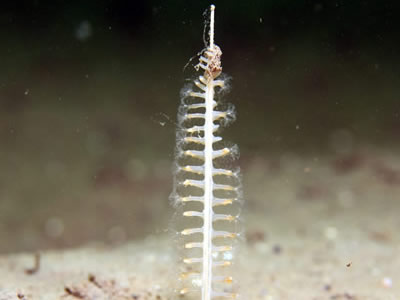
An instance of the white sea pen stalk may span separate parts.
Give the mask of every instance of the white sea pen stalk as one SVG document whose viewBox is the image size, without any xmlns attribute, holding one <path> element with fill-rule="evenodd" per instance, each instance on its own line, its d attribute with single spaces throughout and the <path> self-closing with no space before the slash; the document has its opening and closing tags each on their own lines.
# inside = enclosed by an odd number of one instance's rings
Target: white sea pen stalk
<svg viewBox="0 0 400 300">
<path fill-rule="evenodd" d="M 203 257 L 202 280 L 203 284 L 202 289 L 202 300 L 210 300 L 212 296 L 212 255 L 213 219 L 213 208 L 212 204 L 213 198 L 213 140 L 214 136 L 213 131 L 214 120 L 213 122 L 214 100 L 214 81 L 212 76 L 208 76 L 205 94 L 205 104 L 206 108 L 205 113 L 205 129 L 204 133 L 205 145 L 204 154 L 205 158 L 204 171 L 204 197 L 203 224 L 204 228 L 203 237 Z M 213 49 L 214 45 L 214 16 L 215 6 L 211 4 L 211 10 L 210 31 L 209 35 L 210 39 L 210 49 Z"/>
<path fill-rule="evenodd" d="M 216 6 L 212 5 L 210 7 L 211 14 L 210 12 L 210 24 L 209 39 L 210 37 L 209 46 L 212 50 L 214 46 L 214 23 L 215 7 Z"/>
<path fill-rule="evenodd" d="M 184 241 L 185 254 L 183 258 L 184 267 L 180 276 L 183 285 L 180 291 L 181 296 L 188 293 L 197 294 L 201 292 L 201 300 L 210 300 L 218 298 L 236 298 L 237 294 L 233 290 L 233 281 L 229 268 L 232 264 L 233 255 L 233 242 L 237 235 L 228 223 L 237 222 L 237 216 L 221 212 L 230 210 L 222 207 L 229 207 L 234 208 L 240 197 L 240 181 L 237 170 L 221 167 L 221 158 L 234 156 L 237 147 L 223 148 L 223 139 L 218 133 L 222 127 L 235 117 L 233 109 L 230 105 L 224 110 L 224 105 L 219 105 L 215 99 L 215 88 L 224 89 L 225 85 L 225 78 L 217 79 L 222 72 L 221 61 L 222 52 L 219 47 L 214 44 L 214 17 L 215 5 L 210 6 L 210 21 L 209 44 L 199 58 L 199 62 L 195 67 L 199 72 L 200 68 L 205 72 L 194 80 L 194 86 L 184 89 L 178 116 L 179 124 L 177 134 L 177 166 L 173 196 L 174 203 L 183 206 L 183 217 L 202 219 L 202 226 L 196 221 L 190 226 L 181 231 Z"/>
</svg>

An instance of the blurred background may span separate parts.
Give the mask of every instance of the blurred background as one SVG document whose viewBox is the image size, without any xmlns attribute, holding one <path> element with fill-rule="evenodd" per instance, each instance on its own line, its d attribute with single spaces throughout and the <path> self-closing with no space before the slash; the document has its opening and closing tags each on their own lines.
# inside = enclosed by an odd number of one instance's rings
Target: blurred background
<svg viewBox="0 0 400 300">
<path fill-rule="evenodd" d="M 175 122 L 180 90 L 193 73 L 190 66 L 183 72 L 185 64 L 203 48 L 204 13 L 210 1 L 147 1 L 107 0 L 67 1 L 27 0 L 23 1 L 3 1 L 0 8 L 0 253 L 5 253 L 74 247 L 93 242 L 113 245 L 166 231 L 173 212 L 168 197 L 172 189 L 171 165 L 174 158 Z M 400 134 L 400 45 L 399 41 L 400 5 L 399 1 L 319 1 L 269 0 L 235 1 L 216 1 L 216 42 L 223 50 L 223 70 L 232 77 L 232 88 L 226 99 L 236 105 L 239 119 L 224 133 L 227 139 L 238 144 L 241 150 L 240 164 L 244 173 L 245 191 L 252 188 L 245 175 L 257 164 L 257 176 L 278 172 L 281 161 L 306 158 L 315 162 L 327 156 L 334 173 L 341 176 L 369 162 L 374 161 L 368 172 L 385 184 L 400 185 L 400 172 L 390 162 L 380 163 L 373 160 L 374 153 L 397 153 Z M 324 190 L 311 186 L 302 186 L 299 198 L 323 197 Z M 251 211 L 258 197 L 247 197 L 247 207 Z M 301 168 L 303 176 L 310 171 L 306 165 Z"/>
</svg>

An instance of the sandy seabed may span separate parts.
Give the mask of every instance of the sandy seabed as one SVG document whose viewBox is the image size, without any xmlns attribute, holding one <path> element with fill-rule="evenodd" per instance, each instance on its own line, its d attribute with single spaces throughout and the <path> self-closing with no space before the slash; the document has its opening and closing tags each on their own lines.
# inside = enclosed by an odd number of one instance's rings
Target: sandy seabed
<svg viewBox="0 0 400 300">
<path fill-rule="evenodd" d="M 244 170 L 244 184 L 247 204 L 243 213 L 245 232 L 237 259 L 236 269 L 237 287 L 244 299 L 289 300 L 383 300 L 400 299 L 400 239 L 397 230 L 400 226 L 399 212 L 400 204 L 400 162 L 397 157 L 389 153 L 377 153 L 363 151 L 331 157 L 299 157 L 292 155 L 281 157 L 278 161 L 259 159 L 247 162 Z M 34 268 L 34 253 L 6 255 L 0 256 L 0 300 L 17 299 L 52 299 L 179 299 L 174 291 L 177 285 L 176 265 L 178 258 L 171 237 L 165 232 L 118 246 L 90 245 L 76 249 L 41 252 L 38 268 Z"/>
</svg>

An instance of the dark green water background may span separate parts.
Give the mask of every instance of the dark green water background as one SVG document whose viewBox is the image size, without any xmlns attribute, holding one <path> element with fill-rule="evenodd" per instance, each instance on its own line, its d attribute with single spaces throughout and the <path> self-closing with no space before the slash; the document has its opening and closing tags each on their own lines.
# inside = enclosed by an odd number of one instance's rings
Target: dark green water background
<svg viewBox="0 0 400 300">
<path fill-rule="evenodd" d="M 176 110 L 179 103 L 179 92 L 188 77 L 194 76 L 190 67 L 182 71 L 189 59 L 204 47 L 202 36 L 204 22 L 203 11 L 211 4 L 206 1 L 3 1 L 0 10 L 0 253 L 76 246 L 92 241 L 117 243 L 165 230 L 172 213 L 168 200 L 171 184 L 170 165 L 173 160 Z M 224 71 L 232 77 L 232 88 L 226 99 L 236 105 L 239 119 L 225 133 L 226 138 L 239 144 L 241 151 L 241 165 L 257 157 L 269 158 L 292 153 L 305 156 L 334 155 L 364 147 L 375 147 L 397 151 L 400 134 L 400 45 L 399 41 L 400 5 L 398 1 L 216 1 L 216 42 L 222 49 Z"/>
</svg>

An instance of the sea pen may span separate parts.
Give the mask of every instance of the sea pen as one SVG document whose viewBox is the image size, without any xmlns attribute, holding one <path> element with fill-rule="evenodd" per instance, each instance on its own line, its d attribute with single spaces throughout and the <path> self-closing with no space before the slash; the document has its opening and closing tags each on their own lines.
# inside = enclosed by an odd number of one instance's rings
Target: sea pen
<svg viewBox="0 0 400 300">
<path fill-rule="evenodd" d="M 236 117 L 232 106 L 217 100 L 227 86 L 227 77 L 222 74 L 221 57 L 222 53 L 220 49 L 214 42 L 214 19 L 215 5 L 210 6 L 209 43 L 200 55 L 199 62 L 194 68 L 202 73 L 194 80 L 193 84 L 183 89 L 181 103 L 178 114 L 177 147 L 177 154 L 174 190 L 172 197 L 175 205 L 180 209 L 185 220 L 179 233 L 182 241 L 183 255 L 183 269 L 180 278 L 182 285 L 179 291 L 180 295 L 187 294 L 195 299 L 207 300 L 221 298 L 236 298 L 238 294 L 234 291 L 231 267 L 234 256 L 235 240 L 238 235 L 236 226 L 238 219 L 238 204 L 241 200 L 239 170 L 229 166 L 232 159 L 237 156 L 238 151 L 236 146 L 227 147 L 225 143 L 218 134 L 222 126 L 226 125 Z"/>
</svg>

